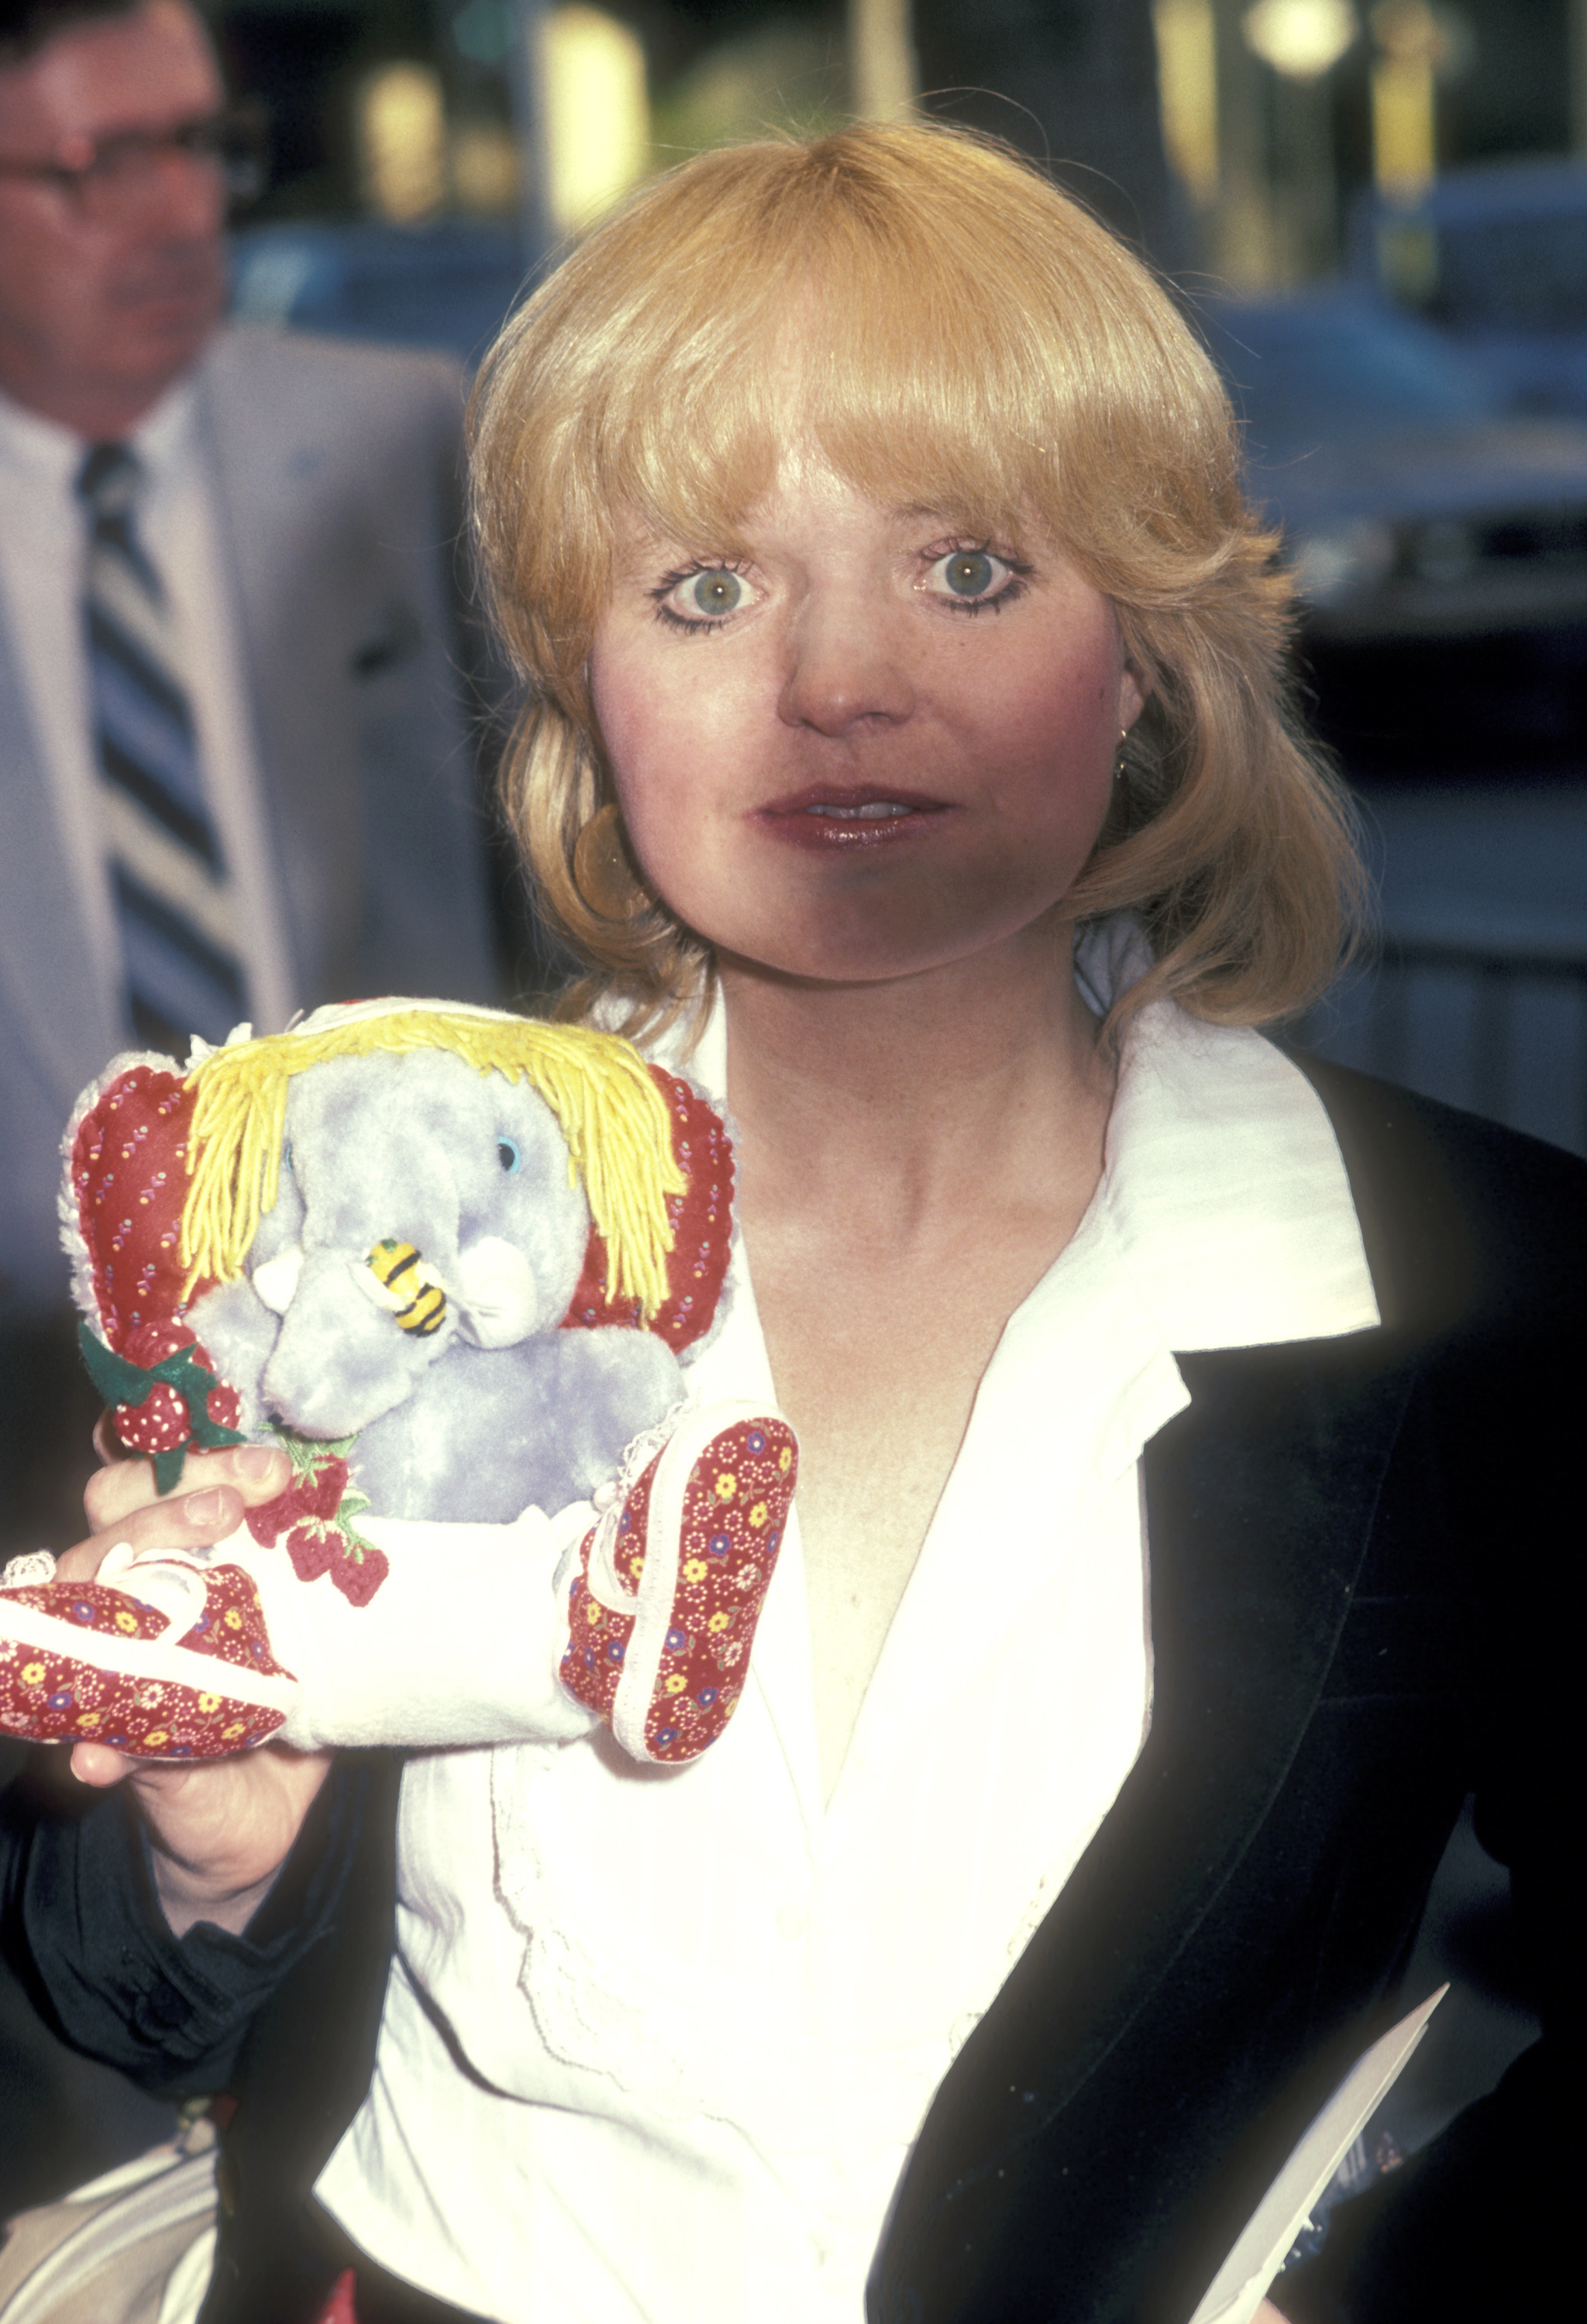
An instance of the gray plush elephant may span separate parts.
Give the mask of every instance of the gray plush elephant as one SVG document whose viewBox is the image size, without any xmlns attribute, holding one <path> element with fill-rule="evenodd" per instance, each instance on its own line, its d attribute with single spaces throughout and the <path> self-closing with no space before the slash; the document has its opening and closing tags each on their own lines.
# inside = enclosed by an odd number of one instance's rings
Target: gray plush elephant
<svg viewBox="0 0 1587 2324">
<path fill-rule="evenodd" d="M 160 1490 L 174 1489 L 189 1447 L 272 1435 L 288 1454 L 286 1484 L 211 1552 L 112 1553 L 95 1584 L 15 1582 L 0 1591 L 0 1731 L 46 1740 L 83 1730 L 145 1758 L 220 1757 L 275 1736 L 297 1747 L 568 1740 L 601 1720 L 635 1759 L 678 1765 L 708 1747 L 734 1713 L 794 1489 L 798 1448 L 782 1417 L 743 1400 L 683 1406 L 681 1356 L 706 1342 L 718 1314 L 731 1256 L 733 1165 L 724 1127 L 702 1093 L 612 1035 L 435 1003 L 398 1001 L 325 1009 L 285 1034 L 197 1050 L 185 1071 L 155 1056 L 121 1057 L 81 1099 L 66 1137 L 61 1213 L 88 1359 L 124 1444 L 151 1456 Z"/>
<path fill-rule="evenodd" d="M 78 1296 L 118 1360 L 150 1364 L 147 1312 L 130 1305 L 139 1251 L 106 1233 L 106 1185 L 125 1203 L 127 1179 L 105 1166 L 132 1120 L 122 1155 L 145 1173 L 156 1205 L 171 1172 L 153 1167 L 179 1131 L 192 1182 L 183 1195 L 180 1243 L 200 1282 L 179 1325 L 239 1405 L 226 1415 L 249 1434 L 276 1425 L 298 1438 L 345 1444 L 355 1485 L 382 1514 L 505 1523 L 531 1504 L 551 1510 L 586 1497 L 615 1471 L 630 1441 L 663 1421 L 685 1394 L 678 1349 L 698 1338 L 725 1266 L 732 1167 L 720 1123 L 687 1085 L 654 1074 L 613 1038 L 416 1002 L 321 1011 L 296 1033 L 211 1053 L 186 1083 L 137 1067 L 88 1093 L 74 1127 L 67 1224 L 78 1245 Z M 646 1180 L 653 1253 L 666 1269 L 666 1300 L 594 1299 L 570 1317 L 596 1224 L 617 1250 L 612 1185 L 625 1171 Z M 678 1250 L 668 1219 L 695 1233 L 708 1213 L 709 1265 Z M 175 1305 L 170 1281 L 144 1293 L 152 1314 Z M 225 1232 L 205 1243 L 202 1222 L 220 1204 Z M 144 1375 L 162 1380 L 186 1351 Z"/>
</svg>

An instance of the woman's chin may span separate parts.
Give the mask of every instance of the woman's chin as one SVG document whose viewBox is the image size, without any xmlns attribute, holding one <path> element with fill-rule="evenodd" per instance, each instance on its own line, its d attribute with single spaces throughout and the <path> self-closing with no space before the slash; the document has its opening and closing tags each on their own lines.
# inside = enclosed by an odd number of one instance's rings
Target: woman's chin
<svg viewBox="0 0 1587 2324">
<path fill-rule="evenodd" d="M 925 929 L 791 930 L 781 937 L 760 928 L 746 943 L 743 930 L 715 944 L 716 963 L 731 982 L 734 975 L 811 988 L 873 987 L 981 967 L 993 973 L 1020 973 L 1029 950 L 1058 954 L 1054 942 L 1055 906 L 1047 904 L 1016 922 L 946 931 L 938 920 Z"/>
</svg>

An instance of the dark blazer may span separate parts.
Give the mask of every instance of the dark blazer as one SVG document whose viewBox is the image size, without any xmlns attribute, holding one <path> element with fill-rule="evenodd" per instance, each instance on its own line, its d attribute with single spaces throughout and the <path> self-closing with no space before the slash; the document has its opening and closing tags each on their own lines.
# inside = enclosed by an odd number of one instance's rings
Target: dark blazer
<svg viewBox="0 0 1587 2324">
<path fill-rule="evenodd" d="M 1145 1454 L 1156 1683 L 1152 1733 L 1111 1815 L 940 2089 L 908 2169 L 867 2299 L 873 2324 L 1182 2324 L 1316 2104 L 1404 2001 L 1396 1991 L 1431 1878 L 1465 1794 L 1476 1790 L 1483 1837 L 1509 1864 L 1533 1948 L 1547 2038 L 1492 2098 L 1373 2196 L 1338 2213 L 1320 2262 L 1285 2279 L 1284 2303 L 1307 2324 L 1527 2314 L 1528 2251 L 1554 2257 L 1542 2177 L 1562 1994 L 1566 1714 L 1578 1630 L 1565 1605 L 1576 1528 L 1557 1522 L 1580 1423 L 1587 1167 L 1562 1153 L 1335 1069 L 1308 1065 L 1336 1122 L 1385 1321 L 1345 1340 L 1182 1357 L 1192 1400 Z M 392 1935 L 395 1771 L 388 1759 L 349 1757 L 245 1941 L 199 1930 L 179 1948 L 161 1931 L 129 1822 L 108 1803 L 73 1825 L 14 1815 L 7 1855 L 12 1943 L 75 2039 L 169 2087 L 233 2087 L 241 2098 L 226 2144 L 229 2211 L 204 2324 L 309 2324 L 328 2278 L 303 2239 L 307 2194 L 367 2084 Z"/>
</svg>

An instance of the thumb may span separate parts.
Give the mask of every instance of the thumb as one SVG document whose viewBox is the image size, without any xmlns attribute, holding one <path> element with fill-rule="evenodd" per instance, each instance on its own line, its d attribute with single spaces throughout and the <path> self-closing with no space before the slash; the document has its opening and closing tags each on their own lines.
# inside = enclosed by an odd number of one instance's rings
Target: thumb
<svg viewBox="0 0 1587 2324">
<path fill-rule="evenodd" d="M 109 1788 L 125 1779 L 139 1763 L 110 1747 L 96 1743 L 78 1743 L 72 1748 L 69 1764 L 72 1775 L 81 1784 L 93 1788 Z"/>
<path fill-rule="evenodd" d="M 162 1549 L 179 1551 L 210 1545 L 233 1533 L 244 1518 L 244 1497 L 234 1485 L 208 1484 L 198 1490 L 167 1501 L 155 1501 L 129 1511 L 83 1543 L 66 1552 L 58 1562 L 57 1573 L 60 1580 L 80 1582 L 92 1579 L 113 1547 L 125 1545 L 136 1551 Z"/>
</svg>

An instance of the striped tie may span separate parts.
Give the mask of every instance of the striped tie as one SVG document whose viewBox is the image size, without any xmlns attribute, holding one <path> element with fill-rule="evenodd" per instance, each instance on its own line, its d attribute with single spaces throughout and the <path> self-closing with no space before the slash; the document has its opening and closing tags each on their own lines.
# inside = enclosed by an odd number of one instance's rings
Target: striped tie
<svg viewBox="0 0 1587 2324">
<path fill-rule="evenodd" d="M 192 1033 L 217 1045 L 248 1011 L 245 973 L 235 948 L 235 900 L 205 798 L 190 706 L 175 668 L 165 590 L 136 533 L 133 512 L 141 480 L 137 456 L 123 445 L 104 444 L 88 453 L 76 486 L 89 517 L 84 611 L 95 736 L 109 865 L 122 943 L 127 1010 L 137 1042 L 185 1057 Z"/>
</svg>

